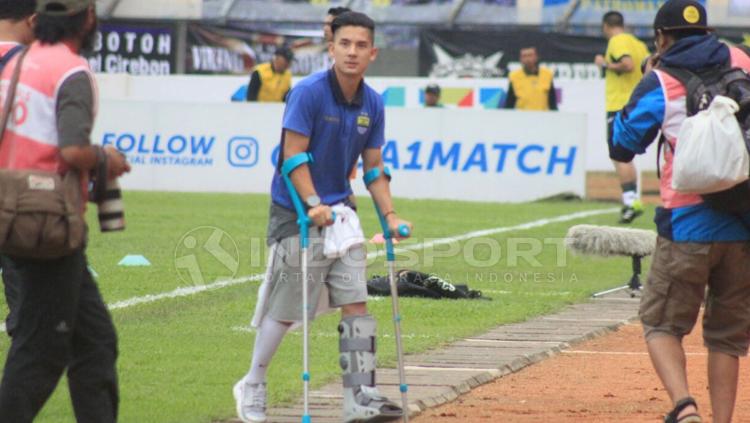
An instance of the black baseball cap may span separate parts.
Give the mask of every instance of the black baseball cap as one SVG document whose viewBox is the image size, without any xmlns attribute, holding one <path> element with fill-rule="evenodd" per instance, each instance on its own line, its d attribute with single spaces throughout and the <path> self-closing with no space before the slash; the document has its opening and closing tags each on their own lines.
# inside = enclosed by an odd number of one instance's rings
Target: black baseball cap
<svg viewBox="0 0 750 423">
<path fill-rule="evenodd" d="M 95 2 L 94 0 L 37 0 L 37 11 L 39 14 L 53 16 L 71 16 L 81 12 L 92 6 L 94 6 Z"/>
<path fill-rule="evenodd" d="M 436 84 L 430 84 L 425 88 L 425 92 L 428 93 L 430 93 L 436 95 L 440 95 L 441 90 L 439 86 Z"/>
<path fill-rule="evenodd" d="M 690 29 L 703 29 L 709 31 L 713 30 L 707 25 L 707 14 L 704 6 L 695 0 L 669 0 L 663 4 L 657 13 L 654 22 L 654 29 L 664 31 Z"/>
</svg>

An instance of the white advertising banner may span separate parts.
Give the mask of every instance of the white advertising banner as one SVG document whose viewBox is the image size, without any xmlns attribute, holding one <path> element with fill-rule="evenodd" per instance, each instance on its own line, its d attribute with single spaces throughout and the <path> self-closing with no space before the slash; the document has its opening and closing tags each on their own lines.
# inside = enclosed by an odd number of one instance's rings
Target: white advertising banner
<svg viewBox="0 0 750 423">
<path fill-rule="evenodd" d="M 248 82 L 249 78 L 230 76 L 173 75 L 168 77 L 113 75 L 97 75 L 102 98 L 150 101 L 165 101 L 199 103 L 226 103 Z M 439 83 L 443 92 L 442 101 L 448 109 L 462 109 L 489 110 L 496 109 L 506 92 L 508 84 L 507 79 L 441 79 L 437 80 L 425 78 L 368 78 L 367 82 L 382 95 L 387 108 L 423 108 L 423 89 L 429 83 Z M 587 147 L 586 171 L 614 171 L 608 156 L 606 142 L 606 120 L 604 96 L 604 80 L 587 80 L 560 79 L 555 81 L 561 111 L 586 115 L 587 129 L 584 139 Z M 655 154 L 639 160 L 639 167 L 648 170 L 655 170 Z M 535 125 L 543 124 L 551 114 L 538 116 Z"/>
<path fill-rule="evenodd" d="M 564 193 L 585 194 L 585 149 L 586 119 L 584 115 L 565 113 L 543 113 L 462 109 L 386 109 L 386 144 L 383 149 L 384 161 L 394 174 L 393 195 L 400 197 L 481 201 L 522 202 Z M 103 100 L 93 137 L 96 143 L 114 146 L 127 155 L 133 166 L 133 172 L 121 180 L 124 189 L 163 191 L 268 193 L 278 152 L 283 105 L 241 104 L 201 104 L 115 100 Z M 358 193 L 364 193 L 363 183 L 357 181 L 352 185 Z"/>
<path fill-rule="evenodd" d="M 528 201 L 563 193 L 585 194 L 585 143 L 586 121 L 584 115 L 562 113 L 552 115 L 532 112 L 434 109 L 389 109 L 386 122 L 386 144 L 383 150 L 384 161 L 394 172 L 393 194 L 398 197 L 510 202 Z"/>
</svg>

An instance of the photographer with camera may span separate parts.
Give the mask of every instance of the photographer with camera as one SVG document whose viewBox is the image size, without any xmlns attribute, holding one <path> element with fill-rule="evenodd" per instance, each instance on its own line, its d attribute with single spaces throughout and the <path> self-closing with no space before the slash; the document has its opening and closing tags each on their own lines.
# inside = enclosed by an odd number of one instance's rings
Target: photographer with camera
<svg viewBox="0 0 750 423">
<path fill-rule="evenodd" d="M 87 62 L 79 53 L 91 47 L 97 24 L 94 0 L 37 0 L 36 42 L 13 57 L 0 75 L 3 85 L 9 87 L 1 98 L 2 112 L 0 124 L 0 185 L 5 202 L 12 198 L 15 204 L 3 213 L 12 215 L 10 219 L 0 218 L 0 230 L 7 231 L 7 238 L 0 241 L 0 260 L 5 284 L 17 287 L 20 295 L 13 305 L 18 316 L 0 386 L 0 420 L 17 423 L 31 422 L 51 395 L 63 374 L 67 375 L 71 398 L 77 422 L 116 422 L 119 399 L 116 370 L 117 338 L 111 317 L 87 266 L 84 213 L 90 171 L 106 164 L 109 180 L 131 170 L 125 158 L 113 148 L 102 149 L 91 145 L 90 137 L 96 111 L 95 82 Z"/>
</svg>

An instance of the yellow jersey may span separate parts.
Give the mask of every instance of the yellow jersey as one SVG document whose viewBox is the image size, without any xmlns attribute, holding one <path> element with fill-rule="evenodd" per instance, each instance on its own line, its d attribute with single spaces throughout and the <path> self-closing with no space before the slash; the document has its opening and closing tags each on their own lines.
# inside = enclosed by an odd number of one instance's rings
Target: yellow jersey
<svg viewBox="0 0 750 423">
<path fill-rule="evenodd" d="M 261 82 L 257 100 L 259 102 L 284 102 L 286 94 L 290 90 L 292 83 L 292 76 L 291 71 L 287 69 L 284 73 L 276 73 L 273 69 L 270 63 L 264 63 L 255 68 L 259 75 Z"/>
<path fill-rule="evenodd" d="M 634 65 L 633 71 L 626 73 L 619 74 L 611 70 L 606 71 L 605 79 L 606 87 L 606 111 L 611 112 L 620 111 L 627 103 L 633 91 L 642 78 L 641 64 L 650 54 L 645 44 L 632 35 L 627 33 L 622 33 L 612 37 L 609 41 L 605 58 L 608 63 L 617 63 L 621 61 L 623 57 L 630 56 Z"/>
<path fill-rule="evenodd" d="M 540 111 L 549 110 L 556 107 L 556 102 L 551 107 L 550 100 L 551 90 L 553 90 L 553 75 L 552 71 L 541 66 L 536 74 L 527 74 L 523 69 L 519 69 L 513 72 L 509 75 L 509 80 L 516 99 L 514 104 L 514 108 L 520 110 L 533 110 Z"/>
</svg>

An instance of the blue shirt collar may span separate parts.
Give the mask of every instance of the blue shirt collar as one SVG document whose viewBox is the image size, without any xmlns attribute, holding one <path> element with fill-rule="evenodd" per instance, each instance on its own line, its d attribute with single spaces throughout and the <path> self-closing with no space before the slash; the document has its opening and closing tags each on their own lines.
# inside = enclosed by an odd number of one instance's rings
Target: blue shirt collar
<svg viewBox="0 0 750 423">
<path fill-rule="evenodd" d="M 333 93 L 335 99 L 338 103 L 343 105 L 361 107 L 363 103 L 364 89 L 364 85 L 363 80 L 360 84 L 354 97 L 351 102 L 348 102 L 345 97 L 336 77 L 335 71 L 332 67 L 328 72 L 327 76 L 330 87 Z"/>
</svg>

